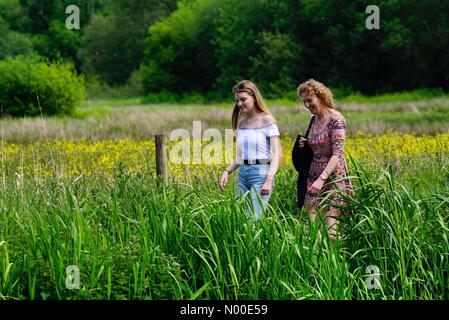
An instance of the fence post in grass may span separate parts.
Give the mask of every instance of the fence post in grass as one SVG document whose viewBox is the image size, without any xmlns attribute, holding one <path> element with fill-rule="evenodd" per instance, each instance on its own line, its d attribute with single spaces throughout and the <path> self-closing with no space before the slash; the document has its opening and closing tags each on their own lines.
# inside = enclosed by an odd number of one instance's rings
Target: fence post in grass
<svg viewBox="0 0 449 320">
<path fill-rule="evenodd" d="M 156 173 L 158 178 L 161 177 L 165 185 L 169 184 L 168 183 L 167 172 L 167 162 L 166 153 L 165 136 L 163 135 L 156 135 L 155 137 L 156 153 Z"/>
</svg>

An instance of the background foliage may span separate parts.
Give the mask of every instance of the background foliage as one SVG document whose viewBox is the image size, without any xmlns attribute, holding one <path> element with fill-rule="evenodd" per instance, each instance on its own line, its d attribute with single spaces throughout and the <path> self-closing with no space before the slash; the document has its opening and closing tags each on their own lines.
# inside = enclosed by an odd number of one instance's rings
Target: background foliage
<svg viewBox="0 0 449 320">
<path fill-rule="evenodd" d="M 200 96 L 206 100 L 227 96 L 232 85 L 241 79 L 251 79 L 259 85 L 263 94 L 269 97 L 284 97 L 293 91 L 299 82 L 312 78 L 320 80 L 340 93 L 349 94 L 359 92 L 366 95 L 425 88 L 439 88 L 447 91 L 449 87 L 449 2 L 438 0 L 411 2 L 406 0 L 380 1 L 380 30 L 367 30 L 365 23 L 370 14 L 365 11 L 370 2 L 363 0 L 275 0 L 238 1 L 234 0 L 145 0 L 141 1 L 107 0 L 1 0 L 0 5 L 0 59 L 18 55 L 39 55 L 51 61 L 67 61 L 73 64 L 77 72 L 86 75 L 89 95 L 102 95 L 117 86 L 117 92 L 132 95 L 148 95 L 150 100 L 161 100 L 165 97 L 189 95 Z M 65 7 L 70 4 L 79 5 L 81 15 L 81 27 L 78 31 L 65 28 Z"/>
<path fill-rule="evenodd" d="M 76 104 L 84 99 L 85 93 L 84 82 L 82 77 L 76 76 L 73 71 L 70 65 L 59 63 L 45 63 L 37 58 L 29 57 L 21 57 L 11 58 L 0 61 L 0 92 L 0 104 L 2 107 L 2 114 L 16 116 L 22 116 L 26 115 L 31 116 L 42 114 L 48 115 L 67 114 L 73 113 Z"/>
</svg>

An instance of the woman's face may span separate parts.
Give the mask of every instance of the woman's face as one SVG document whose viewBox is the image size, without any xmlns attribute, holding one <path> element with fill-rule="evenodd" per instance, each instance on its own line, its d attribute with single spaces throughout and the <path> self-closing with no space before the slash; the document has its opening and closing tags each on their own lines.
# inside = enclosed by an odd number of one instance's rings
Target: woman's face
<svg viewBox="0 0 449 320">
<path fill-rule="evenodd" d="M 325 107 L 321 100 L 313 93 L 304 93 L 301 95 L 304 103 L 304 106 L 314 115 L 320 114 Z"/>
<path fill-rule="evenodd" d="M 245 92 L 237 92 L 235 95 L 235 103 L 236 105 L 240 110 L 241 111 L 245 113 L 251 112 L 255 109 L 254 97 Z"/>
</svg>

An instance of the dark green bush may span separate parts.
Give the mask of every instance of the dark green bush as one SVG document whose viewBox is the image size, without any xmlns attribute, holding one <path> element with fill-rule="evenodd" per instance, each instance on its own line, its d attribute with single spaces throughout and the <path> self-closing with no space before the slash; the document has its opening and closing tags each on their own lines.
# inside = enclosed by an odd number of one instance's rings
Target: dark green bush
<svg viewBox="0 0 449 320">
<path fill-rule="evenodd" d="M 141 102 L 145 104 L 146 103 L 150 104 L 153 103 L 155 104 L 160 103 L 177 103 L 180 98 L 180 95 L 170 92 L 166 91 L 162 91 L 158 93 L 150 93 L 142 98 Z"/>
<path fill-rule="evenodd" d="M 4 59 L 8 56 L 24 55 L 28 55 L 33 54 L 32 43 L 28 36 L 19 32 L 11 31 L 6 21 L 0 15 L 0 35 L 1 33 L 0 42 L 0 59 Z"/>
<path fill-rule="evenodd" d="M 145 44 L 145 58 L 141 66 L 141 73 L 144 92 L 149 95 L 153 92 L 167 91 L 180 94 L 186 92 L 211 90 L 216 77 L 218 68 L 214 55 L 214 45 L 212 40 L 216 29 L 215 25 L 221 1 L 217 0 L 206 0 L 202 1 L 184 1 L 178 2 L 178 9 L 167 18 L 156 23 L 149 27 L 148 34 Z"/>
<path fill-rule="evenodd" d="M 72 114 L 76 104 L 84 98 L 85 94 L 85 90 L 84 79 L 76 75 L 70 65 L 59 63 L 47 63 L 35 57 L 21 57 L 9 58 L 0 61 L 0 105 L 2 107 L 4 115 L 21 116 L 32 116 L 41 114 L 48 115 L 55 115 Z"/>
</svg>

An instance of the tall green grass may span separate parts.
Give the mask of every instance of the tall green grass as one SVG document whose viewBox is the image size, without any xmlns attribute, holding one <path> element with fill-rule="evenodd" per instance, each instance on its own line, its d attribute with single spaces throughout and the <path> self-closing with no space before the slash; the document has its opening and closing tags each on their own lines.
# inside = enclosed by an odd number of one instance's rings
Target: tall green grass
<svg viewBox="0 0 449 320">
<path fill-rule="evenodd" d="M 276 178 L 277 182 L 266 217 L 258 224 L 245 216 L 243 203 L 235 200 L 235 174 L 224 194 L 217 190 L 218 172 L 212 171 L 207 177 L 195 179 L 189 185 L 173 179 L 167 187 L 154 179 L 154 171 L 130 174 L 122 165 L 114 176 L 65 180 L 57 176 L 39 182 L 8 179 L 2 187 L 0 210 L 0 298 L 5 299 L 448 299 L 449 255 L 449 185 L 442 179 L 420 186 L 420 181 L 431 178 L 438 165 L 424 162 L 411 182 L 406 172 L 397 171 L 393 166 L 383 168 L 351 161 L 351 172 L 357 195 L 348 200 L 352 214 L 340 218 L 340 230 L 345 237 L 333 242 L 328 239 L 325 224 L 321 222 L 311 223 L 306 213 L 295 209 L 295 175 L 292 168 L 282 168 Z M 67 265 L 77 265 L 80 270 L 80 290 L 65 288 Z M 379 267 L 379 289 L 368 289 L 366 268 L 372 265 Z M 439 170 L 447 175 L 447 168 Z"/>
</svg>

